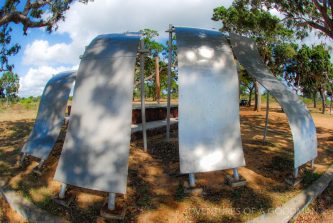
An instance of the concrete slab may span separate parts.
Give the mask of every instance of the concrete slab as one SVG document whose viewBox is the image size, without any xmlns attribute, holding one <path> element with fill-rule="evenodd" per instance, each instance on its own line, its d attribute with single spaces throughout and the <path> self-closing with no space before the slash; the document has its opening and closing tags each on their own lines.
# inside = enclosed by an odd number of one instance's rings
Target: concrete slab
<svg viewBox="0 0 333 223">
<path fill-rule="evenodd" d="M 68 223 L 70 222 L 66 220 L 56 216 L 50 214 L 46 211 L 42 210 L 26 199 L 20 194 L 14 191 L 8 190 L 0 190 L 1 193 L 9 204 L 11 208 L 20 214 L 26 221 L 31 222 L 37 222 L 58 223 Z"/>
<path fill-rule="evenodd" d="M 333 165 L 326 171 L 327 172 L 305 190 L 304 190 L 296 196 L 287 202 L 283 205 L 275 209 L 269 213 L 264 214 L 252 220 L 248 221 L 248 223 L 287 223 L 296 218 L 298 214 L 308 206 L 316 197 L 322 193 L 333 179 Z"/>
<path fill-rule="evenodd" d="M 166 126 L 166 120 L 158 120 L 160 121 L 156 121 L 148 122 L 146 124 L 146 129 L 149 130 L 160 128 Z M 142 125 L 140 124 L 132 124 L 131 127 L 131 132 L 134 133 L 142 131 Z M 175 118 L 171 118 L 170 121 L 171 126 L 173 124 L 174 124 L 178 123 L 178 119 Z"/>
</svg>

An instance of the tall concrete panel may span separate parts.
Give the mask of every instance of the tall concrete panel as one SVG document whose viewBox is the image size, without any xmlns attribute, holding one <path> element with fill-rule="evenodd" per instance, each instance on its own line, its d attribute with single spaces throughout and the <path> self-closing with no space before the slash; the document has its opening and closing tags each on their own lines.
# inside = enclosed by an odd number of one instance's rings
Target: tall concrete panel
<svg viewBox="0 0 333 223">
<path fill-rule="evenodd" d="M 71 118 L 68 130 L 59 162 L 54 179 L 70 185 L 101 191 L 119 193 L 125 194 L 127 181 L 128 169 L 128 160 L 130 144 L 134 73 L 137 51 L 140 38 L 139 34 L 111 34 L 109 35 L 102 35 L 95 38 L 86 49 L 79 67 L 74 93 Z"/>
<path fill-rule="evenodd" d="M 299 99 L 297 95 L 291 92 L 283 83 L 276 79 L 263 62 L 260 56 L 254 41 L 248 38 L 230 33 L 230 39 L 234 53 L 238 60 L 245 68 L 249 73 L 252 76 L 268 90 L 272 96 L 274 96 L 283 108 L 288 118 L 294 142 L 294 167 L 296 168 L 309 161 L 314 159 L 317 155 L 317 144 L 316 129 L 312 118 L 304 103 Z"/>
<path fill-rule="evenodd" d="M 48 156 L 54 146 L 59 135 L 64 121 L 64 117 L 68 99 L 72 87 L 75 80 L 76 75 L 76 71 L 68 71 L 56 75 L 49 80 L 44 89 L 41 99 L 36 120 L 34 126 L 26 144 L 22 147 L 22 152 L 35 157 L 45 160 Z"/>
<path fill-rule="evenodd" d="M 219 32 L 190 28 L 181 28 L 175 27 L 177 45 L 177 49 L 179 76 L 179 141 L 180 169 L 181 173 L 190 173 L 220 170 L 234 168 L 245 165 L 240 132 L 239 105 L 239 84 L 236 66 L 231 48 L 223 34 Z"/>
</svg>

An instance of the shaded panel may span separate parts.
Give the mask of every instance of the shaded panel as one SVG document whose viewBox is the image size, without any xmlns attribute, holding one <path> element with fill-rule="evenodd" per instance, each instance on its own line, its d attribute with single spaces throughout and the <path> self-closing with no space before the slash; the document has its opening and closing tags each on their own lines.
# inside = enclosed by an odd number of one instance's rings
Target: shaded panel
<svg viewBox="0 0 333 223">
<path fill-rule="evenodd" d="M 237 72 L 231 49 L 223 35 L 219 32 L 189 28 L 176 28 L 177 48 L 179 76 L 179 139 L 180 169 L 181 173 L 188 173 L 212 171 L 233 168 L 245 165 L 240 133 L 239 106 L 239 92 Z"/>
<path fill-rule="evenodd" d="M 64 183 L 94 190 L 118 193 L 126 193 L 126 189 L 128 169 L 128 159 L 130 143 L 133 87 L 136 56 L 140 36 L 136 35 L 104 35 L 96 38 L 87 48 L 79 67 L 76 84 L 74 91 L 74 95 L 71 118 L 63 149 L 54 179 Z"/>
<path fill-rule="evenodd" d="M 312 118 L 309 112 L 303 102 L 299 100 L 297 95 L 293 93 L 281 82 L 273 76 L 273 75 L 262 61 L 254 41 L 250 39 L 234 34 L 230 34 L 231 43 L 235 55 L 239 61 L 246 69 L 249 73 L 252 76 L 266 88 L 277 100 L 283 108 L 288 118 L 294 142 L 294 166 L 295 168 L 313 159 L 317 156 L 317 144 L 316 129 Z"/>
<path fill-rule="evenodd" d="M 70 71 L 58 74 L 51 78 L 46 85 L 43 92 L 40 103 L 36 120 L 32 131 L 29 137 L 27 142 L 22 149 L 22 152 L 26 153 L 32 156 L 42 159 L 46 159 L 54 146 L 59 135 L 64 121 L 64 117 L 68 99 L 74 81 L 76 76 L 76 71 Z"/>
</svg>

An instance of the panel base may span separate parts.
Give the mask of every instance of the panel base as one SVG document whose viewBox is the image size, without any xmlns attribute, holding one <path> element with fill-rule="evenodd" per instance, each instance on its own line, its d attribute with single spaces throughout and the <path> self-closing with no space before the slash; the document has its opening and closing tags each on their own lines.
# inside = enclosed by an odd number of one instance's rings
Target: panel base
<svg viewBox="0 0 333 223">
<path fill-rule="evenodd" d="M 247 183 L 247 182 L 241 175 L 239 180 L 236 180 L 233 176 L 227 175 L 226 178 L 226 183 L 232 187 L 233 188 L 245 186 Z"/>
<path fill-rule="evenodd" d="M 62 206 L 66 208 L 70 208 L 68 207 L 75 201 L 75 197 L 72 195 L 68 195 L 63 199 L 59 198 L 58 196 L 52 199 L 55 203 Z"/>
<path fill-rule="evenodd" d="M 202 187 L 194 186 L 196 187 L 191 187 L 188 182 L 189 181 L 184 181 L 183 185 L 184 187 L 184 192 L 186 195 L 197 196 L 202 196 L 206 194 L 203 189 Z"/>
<path fill-rule="evenodd" d="M 125 219 L 126 211 L 127 211 L 126 207 L 122 208 L 116 207 L 116 209 L 114 210 L 110 210 L 107 208 L 107 204 L 105 204 L 100 211 L 100 218 L 107 220 L 118 220 L 123 221 Z"/>
<path fill-rule="evenodd" d="M 292 187 L 296 187 L 298 185 L 303 181 L 303 177 L 299 177 L 295 178 L 295 177 L 291 175 L 289 176 L 286 178 L 285 177 L 285 181 L 287 184 L 288 185 Z"/>
</svg>

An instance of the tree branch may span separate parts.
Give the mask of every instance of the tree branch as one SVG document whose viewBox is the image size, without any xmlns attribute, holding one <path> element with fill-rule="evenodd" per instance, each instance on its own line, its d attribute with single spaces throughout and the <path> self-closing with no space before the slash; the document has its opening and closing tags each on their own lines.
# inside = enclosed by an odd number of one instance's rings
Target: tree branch
<svg viewBox="0 0 333 223">
<path fill-rule="evenodd" d="M 151 76 L 145 77 L 144 81 L 145 81 L 149 80 L 153 78 L 155 74 L 153 73 L 154 74 L 149 75 Z M 141 83 L 140 79 L 138 82 L 137 80 L 134 84 L 134 87 L 136 87 Z"/>
<path fill-rule="evenodd" d="M 327 4 L 326 0 L 323 0 L 323 6 L 316 0 L 312 0 L 312 1 L 317 9 L 318 9 L 324 20 L 323 22 L 327 28 L 328 26 L 330 30 L 333 30 L 333 24 L 332 20 L 328 17 L 327 10 Z"/>
</svg>

